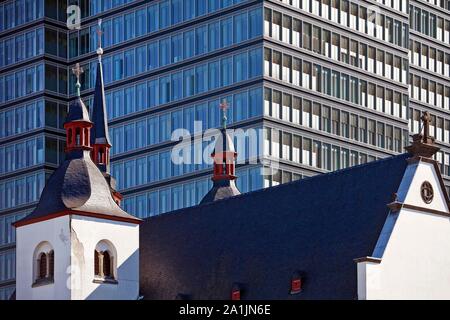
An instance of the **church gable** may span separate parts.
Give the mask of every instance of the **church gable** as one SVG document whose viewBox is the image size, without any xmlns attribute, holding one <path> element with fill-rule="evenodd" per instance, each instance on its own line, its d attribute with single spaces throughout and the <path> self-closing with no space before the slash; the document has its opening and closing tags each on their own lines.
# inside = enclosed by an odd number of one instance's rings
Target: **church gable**
<svg viewBox="0 0 450 320">
<path fill-rule="evenodd" d="M 436 163 L 432 160 L 421 158 L 413 158 L 409 160 L 410 164 L 407 168 L 403 179 L 398 191 L 398 201 L 409 207 L 415 207 L 432 210 L 436 210 L 445 213 L 449 213 L 448 196 L 444 188 L 443 181 Z"/>
</svg>

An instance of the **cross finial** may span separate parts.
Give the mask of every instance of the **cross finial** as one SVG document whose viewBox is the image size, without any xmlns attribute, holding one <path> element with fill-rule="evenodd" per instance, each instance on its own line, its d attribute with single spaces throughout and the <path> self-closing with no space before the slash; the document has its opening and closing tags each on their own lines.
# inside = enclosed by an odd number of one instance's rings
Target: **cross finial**
<svg viewBox="0 0 450 320">
<path fill-rule="evenodd" d="M 429 143 L 430 141 L 430 129 L 431 117 L 428 111 L 425 111 L 421 118 L 421 119 L 423 123 L 423 142 L 425 143 Z"/>
<path fill-rule="evenodd" d="M 98 21 L 98 25 L 96 33 L 97 33 L 97 53 L 99 56 L 99 60 L 103 53 L 102 44 L 102 37 L 103 33 L 102 28 L 102 19 L 99 19 Z"/>
<path fill-rule="evenodd" d="M 77 80 L 76 85 L 75 84 L 77 91 L 77 95 L 80 96 L 80 87 L 81 89 L 80 78 L 81 74 L 85 73 L 84 72 L 84 69 L 81 67 L 79 63 L 77 63 L 73 69 L 72 67 L 72 71 L 75 76 Z"/>
<path fill-rule="evenodd" d="M 222 117 L 222 125 L 224 129 L 226 129 L 227 121 L 227 117 L 226 113 L 229 106 L 225 99 L 220 105 L 220 109 L 221 109 L 223 114 Z"/>
</svg>

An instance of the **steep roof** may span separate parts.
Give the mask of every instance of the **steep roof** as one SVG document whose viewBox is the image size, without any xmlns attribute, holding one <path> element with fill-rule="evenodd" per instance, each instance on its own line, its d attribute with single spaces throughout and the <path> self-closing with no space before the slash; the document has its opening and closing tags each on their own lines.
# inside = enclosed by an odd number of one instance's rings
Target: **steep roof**
<svg viewBox="0 0 450 320">
<path fill-rule="evenodd" d="M 52 215 L 68 211 L 85 215 L 91 214 L 101 218 L 112 219 L 117 219 L 132 222 L 141 220 L 123 211 L 113 199 L 108 185 L 103 175 L 90 158 L 89 151 L 83 150 L 77 150 L 71 152 L 66 155 L 66 159 L 50 177 L 46 184 L 36 208 L 32 213 L 16 223 L 17 226 L 31 223 Z"/>
<path fill-rule="evenodd" d="M 92 119 L 94 123 L 93 129 L 91 133 L 91 145 L 98 144 L 106 144 L 111 145 L 108 128 L 107 118 L 105 93 L 104 88 L 103 77 L 103 73 L 101 60 L 99 60 L 97 64 L 96 84 L 95 85 L 94 98 L 92 114 Z"/>
<path fill-rule="evenodd" d="M 408 153 L 343 170 L 342 170 L 185 209 L 147 219 L 141 226 L 140 254 L 141 292 L 145 299 L 172 299 L 181 294 L 193 299 L 229 299 L 233 284 L 240 283 L 243 289 L 243 299 L 357 299 L 357 266 L 353 259 L 371 255 L 388 213 L 387 205 L 397 190 L 407 165 Z M 304 275 L 304 290 L 298 295 L 289 295 L 291 277 L 296 271 Z"/>
</svg>

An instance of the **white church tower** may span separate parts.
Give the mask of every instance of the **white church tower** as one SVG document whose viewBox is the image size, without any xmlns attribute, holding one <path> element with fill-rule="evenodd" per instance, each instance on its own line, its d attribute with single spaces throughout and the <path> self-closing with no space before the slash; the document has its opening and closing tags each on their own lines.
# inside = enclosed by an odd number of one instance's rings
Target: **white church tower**
<svg viewBox="0 0 450 320">
<path fill-rule="evenodd" d="M 107 137 L 108 130 L 106 121 L 91 123 L 87 109 L 80 97 L 80 87 L 79 78 L 82 70 L 78 65 L 73 70 L 78 80 L 76 85 L 78 97 L 70 106 L 65 125 L 66 133 L 66 159 L 49 179 L 44 189 L 37 207 L 29 216 L 15 223 L 17 243 L 16 259 L 16 299 L 73 300 L 118 299 L 122 300 L 137 299 L 139 294 L 139 225 L 141 220 L 124 212 L 118 205 L 121 197 L 114 189 L 113 179 L 105 169 L 109 164 L 109 141 Z M 92 145 L 91 133 L 104 132 L 104 144 L 107 148 L 100 150 L 95 162 L 91 159 Z M 100 114 L 105 114 L 103 80 L 97 78 L 94 107 L 103 109 Z M 100 47 L 97 77 L 102 77 Z M 95 132 L 92 126 L 97 126 Z"/>
</svg>

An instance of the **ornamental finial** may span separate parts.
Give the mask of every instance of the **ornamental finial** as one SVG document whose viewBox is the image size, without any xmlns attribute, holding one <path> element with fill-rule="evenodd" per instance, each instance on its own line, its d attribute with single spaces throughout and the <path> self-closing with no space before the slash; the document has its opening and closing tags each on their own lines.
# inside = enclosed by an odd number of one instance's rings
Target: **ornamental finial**
<svg viewBox="0 0 450 320">
<path fill-rule="evenodd" d="M 75 84 L 77 91 L 77 96 L 80 96 L 80 91 L 81 87 L 80 78 L 81 74 L 85 73 L 84 72 L 84 70 L 82 67 L 81 68 L 79 63 L 77 63 L 73 69 L 72 67 L 72 71 L 75 76 L 77 80 L 76 84 Z"/>
<path fill-rule="evenodd" d="M 220 109 L 222 110 L 222 123 L 223 129 L 226 129 L 227 123 L 227 117 L 226 113 L 229 106 L 225 99 L 220 105 Z"/>
<path fill-rule="evenodd" d="M 96 33 L 97 33 L 97 51 L 96 51 L 99 57 L 99 60 L 101 60 L 101 55 L 103 55 L 102 42 L 102 37 L 103 33 L 102 28 L 102 19 L 99 19 L 98 21 L 98 25 Z"/>
</svg>

